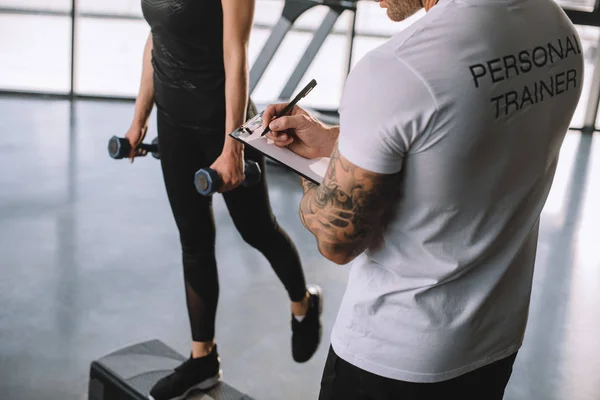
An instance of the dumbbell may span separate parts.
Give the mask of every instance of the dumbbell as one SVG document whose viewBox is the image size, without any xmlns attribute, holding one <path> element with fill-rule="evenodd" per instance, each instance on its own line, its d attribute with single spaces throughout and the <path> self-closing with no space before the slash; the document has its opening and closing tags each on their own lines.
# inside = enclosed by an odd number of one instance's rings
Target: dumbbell
<svg viewBox="0 0 600 400">
<path fill-rule="evenodd" d="M 131 146 L 129 142 L 126 138 L 121 138 L 114 136 L 109 139 L 108 146 L 108 152 L 110 156 L 115 159 L 120 159 L 127 158 L 129 155 L 131 150 Z M 159 159 L 160 157 L 159 153 L 158 140 L 158 136 L 149 144 L 141 143 L 137 147 L 145 150 L 149 153 L 151 153 L 154 158 Z"/>
<path fill-rule="evenodd" d="M 213 194 L 218 191 L 222 184 L 222 179 L 215 170 L 208 168 L 204 168 L 197 171 L 195 175 L 195 186 L 197 191 L 204 196 L 208 196 Z M 261 175 L 261 170 L 259 164 L 253 161 L 245 161 L 245 178 L 241 185 L 246 187 L 255 185 L 260 181 Z"/>
</svg>

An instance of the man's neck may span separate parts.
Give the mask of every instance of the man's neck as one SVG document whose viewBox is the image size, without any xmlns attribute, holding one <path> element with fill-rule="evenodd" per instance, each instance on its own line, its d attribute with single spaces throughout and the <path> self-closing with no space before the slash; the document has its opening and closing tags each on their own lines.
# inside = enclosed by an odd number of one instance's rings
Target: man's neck
<svg viewBox="0 0 600 400">
<path fill-rule="evenodd" d="M 421 0 L 421 4 L 422 4 L 426 12 L 428 12 L 431 8 L 437 4 L 438 0 Z"/>
</svg>

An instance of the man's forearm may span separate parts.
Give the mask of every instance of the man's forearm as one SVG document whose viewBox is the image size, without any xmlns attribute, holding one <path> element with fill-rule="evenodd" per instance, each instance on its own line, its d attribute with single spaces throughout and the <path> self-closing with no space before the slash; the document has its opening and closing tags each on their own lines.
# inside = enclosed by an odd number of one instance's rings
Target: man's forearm
<svg viewBox="0 0 600 400">
<path fill-rule="evenodd" d="M 320 253 L 330 260 L 338 264 L 346 264 L 365 250 L 369 231 L 357 232 L 355 222 L 351 221 L 350 210 L 344 211 L 346 207 L 339 203 L 338 195 L 331 190 L 319 186 L 309 181 L 303 180 L 304 195 L 300 207 L 300 217 L 304 226 L 315 236 Z"/>
<path fill-rule="evenodd" d="M 330 145 L 325 149 L 325 157 L 330 157 L 336 147 L 338 140 L 340 130 L 339 126 L 327 126 L 328 133 L 331 138 Z"/>
<path fill-rule="evenodd" d="M 313 233 L 314 233 L 309 225 L 305 219 L 304 210 L 310 209 L 309 205 L 313 200 L 316 191 L 319 186 L 304 178 L 301 178 L 302 185 L 304 194 L 300 204 L 300 208 L 299 212 L 301 221 L 306 228 Z"/>
<path fill-rule="evenodd" d="M 301 178 L 301 182 L 303 189 L 304 194 L 300 204 L 300 217 L 303 224 L 308 230 L 312 232 L 311 227 L 307 223 L 305 218 L 304 211 L 310 209 L 309 205 L 314 199 L 314 197 L 319 186 L 316 184 L 304 178 Z"/>
<path fill-rule="evenodd" d="M 305 227 L 316 237 L 321 254 L 332 261 L 339 264 L 345 264 L 353 259 L 366 249 L 373 232 L 379 212 L 378 200 L 365 194 L 366 186 L 360 181 L 356 187 L 343 187 L 337 179 L 344 174 L 351 174 L 353 168 L 343 162 L 340 158 L 339 151 L 336 146 L 331 156 L 332 160 L 326 177 L 321 185 L 317 185 L 303 178 L 302 183 L 304 194 L 300 204 L 300 218 Z"/>
<path fill-rule="evenodd" d="M 305 227 L 316 237 L 321 255 L 338 264 L 346 264 L 367 249 L 384 226 L 385 214 L 396 197 L 398 174 L 384 175 L 361 169 L 342 156 L 335 145 L 326 175 L 319 186 L 305 179 L 302 180 L 304 195 L 300 204 L 300 218 Z"/>
</svg>

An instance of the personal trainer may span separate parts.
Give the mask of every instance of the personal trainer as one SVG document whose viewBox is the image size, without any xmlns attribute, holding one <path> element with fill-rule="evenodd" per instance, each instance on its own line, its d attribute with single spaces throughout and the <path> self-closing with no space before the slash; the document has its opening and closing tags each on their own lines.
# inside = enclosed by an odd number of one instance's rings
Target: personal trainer
<svg viewBox="0 0 600 400">
<path fill-rule="evenodd" d="M 267 188 L 264 157 L 226 136 L 245 122 L 248 105 L 248 84 L 247 51 L 255 4 L 254 0 L 142 0 L 143 14 L 151 28 L 144 52 L 141 84 L 136 102 L 133 122 L 126 135 L 132 148 L 130 157 L 133 162 L 137 146 L 143 140 L 152 108 L 156 103 L 160 159 L 166 191 L 179 233 L 181 243 L 187 307 L 191 326 L 192 348 L 190 358 L 168 376 L 158 381 L 150 393 L 153 400 L 182 399 L 193 389 L 206 389 L 218 383 L 221 377 L 220 361 L 215 340 L 215 320 L 219 290 L 215 252 L 215 226 L 212 210 L 212 197 L 199 194 L 194 185 L 194 175 L 199 169 L 209 167 L 218 173 L 221 179 L 219 187 L 237 229 L 247 243 L 262 252 L 285 287 L 291 302 L 292 352 L 295 362 L 305 362 L 316 352 L 321 336 L 321 289 L 315 285 L 306 285 L 300 259 L 294 244 L 277 222 L 271 210 Z M 258 184 L 246 187 L 240 186 L 244 179 L 244 160 L 257 161 L 263 173 Z"/>
<path fill-rule="evenodd" d="M 561 146 L 582 92 L 583 60 L 578 33 L 559 5 L 550 0 L 385 0 L 379 2 L 393 21 L 401 21 L 424 7 L 427 12 L 423 17 L 360 60 L 347 79 L 340 107 L 340 127 L 325 126 L 298 106 L 289 115 L 272 120 L 285 105 L 270 105 L 264 114 L 263 125 L 270 124 L 269 138 L 306 158 L 331 157 L 325 178 L 319 186 L 303 180 L 304 195 L 300 205 L 300 219 L 316 238 L 321 254 L 338 264 L 353 262 L 347 287 L 331 336 L 331 346 L 321 382 L 320 400 L 502 399 L 526 329 L 541 212 L 551 188 Z"/>
</svg>

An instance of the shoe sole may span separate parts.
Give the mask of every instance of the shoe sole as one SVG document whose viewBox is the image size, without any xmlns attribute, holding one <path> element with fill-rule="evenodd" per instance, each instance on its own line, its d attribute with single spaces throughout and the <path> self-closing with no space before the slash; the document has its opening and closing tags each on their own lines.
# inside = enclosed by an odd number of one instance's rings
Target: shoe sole
<svg viewBox="0 0 600 400">
<path fill-rule="evenodd" d="M 167 400 L 182 400 L 186 399 L 189 394 L 196 390 L 207 390 L 212 388 L 216 386 L 221 381 L 222 377 L 222 370 L 220 370 L 218 374 L 211 378 L 205 380 L 196 385 L 189 388 L 180 396 L 174 397 Z M 155 400 L 152 395 L 148 395 L 148 400 Z"/>
</svg>

